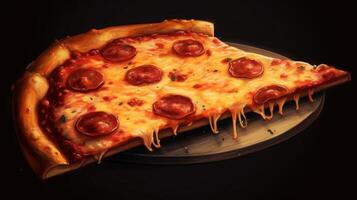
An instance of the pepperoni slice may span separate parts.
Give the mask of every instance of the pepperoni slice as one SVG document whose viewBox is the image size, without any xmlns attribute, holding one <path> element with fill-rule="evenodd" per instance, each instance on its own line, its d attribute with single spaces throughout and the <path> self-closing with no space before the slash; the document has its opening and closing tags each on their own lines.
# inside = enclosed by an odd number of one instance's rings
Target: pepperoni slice
<svg viewBox="0 0 357 200">
<path fill-rule="evenodd" d="M 117 118 L 113 115 L 105 112 L 99 111 L 97 112 L 91 112 L 80 116 L 76 123 L 75 128 L 76 126 L 76 130 L 82 134 L 89 136 L 101 136 L 109 134 L 115 131 L 119 126 L 119 122 Z"/>
<path fill-rule="evenodd" d="M 185 39 L 187 40 L 181 40 L 177 41 L 173 44 L 172 48 L 179 56 L 196 57 L 202 55 L 205 51 L 203 45 L 198 41 L 190 39 Z"/>
<path fill-rule="evenodd" d="M 82 68 L 74 71 L 70 74 L 67 80 L 67 86 L 73 90 L 81 92 L 85 92 L 97 89 L 102 86 L 104 82 L 103 77 L 103 75 L 99 72 L 93 69 L 86 69 Z"/>
<path fill-rule="evenodd" d="M 161 81 L 163 74 L 162 70 L 157 67 L 153 65 L 141 65 L 143 66 L 136 67 L 129 70 L 127 72 L 125 76 L 125 80 L 131 84 L 134 85 L 146 85 L 156 83 L 160 81 Z"/>
<path fill-rule="evenodd" d="M 229 71 L 230 75 L 236 78 L 247 78 L 251 79 L 260 76 L 263 72 L 264 70 L 262 64 L 257 61 L 244 57 L 237 59 L 229 62 Z"/>
<path fill-rule="evenodd" d="M 195 107 L 193 103 L 189 97 L 187 97 L 179 95 L 168 95 L 161 98 L 153 104 L 153 110 L 155 114 L 171 119 L 176 119 L 174 120 L 182 119 L 187 116 L 194 113 L 195 111 Z"/>
<path fill-rule="evenodd" d="M 122 43 L 117 42 L 113 42 L 105 46 L 101 51 L 102 56 L 107 60 L 111 61 L 112 62 L 120 62 L 132 59 L 136 54 L 136 48 L 130 45 Z"/>
<path fill-rule="evenodd" d="M 259 89 L 255 94 L 253 98 L 254 102 L 257 104 L 261 105 L 269 101 L 269 100 L 276 99 L 287 94 L 290 91 L 285 86 L 279 85 L 269 85 L 271 86 L 266 86 Z"/>
</svg>

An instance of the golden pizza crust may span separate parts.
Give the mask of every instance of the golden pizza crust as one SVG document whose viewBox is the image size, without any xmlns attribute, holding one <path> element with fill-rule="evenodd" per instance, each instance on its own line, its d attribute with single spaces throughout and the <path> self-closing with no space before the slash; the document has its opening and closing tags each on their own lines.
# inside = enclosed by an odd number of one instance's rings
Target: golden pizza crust
<svg viewBox="0 0 357 200">
<path fill-rule="evenodd" d="M 37 106 L 41 99 L 46 95 L 49 86 L 46 77 L 58 66 L 64 63 L 70 56 L 70 51 L 77 51 L 84 52 L 101 47 L 111 40 L 124 37 L 144 35 L 158 33 L 168 33 L 176 31 L 191 31 L 203 33 L 210 36 L 214 34 L 213 24 L 205 21 L 191 20 L 168 20 L 160 23 L 119 26 L 111 27 L 99 30 L 92 30 L 86 33 L 56 41 L 46 50 L 28 67 L 26 72 L 15 85 L 15 91 L 13 99 L 14 113 L 15 123 L 16 121 L 17 132 L 21 147 L 27 160 L 36 173 L 43 179 L 75 169 L 81 166 L 95 161 L 95 158 L 87 158 L 81 163 L 70 164 L 64 154 L 45 132 L 44 133 L 39 125 L 37 110 Z M 137 140 L 132 140 L 135 141 L 107 152 L 106 156 L 125 150 L 133 146 L 137 146 L 143 142 Z"/>
<path fill-rule="evenodd" d="M 63 154 L 53 141 L 44 133 L 39 125 L 39 121 L 37 111 L 37 104 L 46 94 L 49 86 L 47 81 L 44 77 L 37 73 L 30 72 L 26 72 L 22 78 L 17 83 L 14 98 L 14 115 L 19 139 L 21 143 L 21 146 L 25 153 L 25 155 L 32 168 L 40 175 L 49 166 L 61 164 L 68 164 L 67 160 Z"/>
</svg>

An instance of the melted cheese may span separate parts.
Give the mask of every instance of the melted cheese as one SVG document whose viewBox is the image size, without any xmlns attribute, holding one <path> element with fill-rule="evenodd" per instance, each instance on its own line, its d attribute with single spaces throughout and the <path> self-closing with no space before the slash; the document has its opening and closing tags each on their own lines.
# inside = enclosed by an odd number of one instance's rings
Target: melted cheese
<svg viewBox="0 0 357 200">
<path fill-rule="evenodd" d="M 296 110 L 299 110 L 299 101 L 300 95 L 299 94 L 295 94 L 293 98 L 295 102 L 296 108 Z"/>
<path fill-rule="evenodd" d="M 77 133 L 74 129 L 75 123 L 79 116 L 88 112 L 94 104 L 96 111 L 103 111 L 114 114 L 120 120 L 120 131 L 133 137 L 141 137 L 144 144 L 151 152 L 153 146 L 157 148 L 160 147 L 159 130 L 163 128 L 171 127 L 175 136 L 179 124 L 170 125 L 166 118 L 155 115 L 152 110 L 152 104 L 160 97 L 169 94 L 179 94 L 189 97 L 195 105 L 196 109 L 195 115 L 208 118 L 213 133 L 218 133 L 217 121 L 225 110 L 231 110 L 233 125 L 233 138 L 239 138 L 236 125 L 237 117 L 242 128 L 247 126 L 243 108 L 247 106 L 252 110 L 261 115 L 263 119 L 269 119 L 273 117 L 274 102 L 269 104 L 270 116 L 265 115 L 264 105 L 257 106 L 253 104 L 252 93 L 262 87 L 274 84 L 283 85 L 294 91 L 297 81 L 317 81 L 320 77 L 310 71 L 314 69 L 310 64 L 302 62 L 284 61 L 276 65 L 271 65 L 273 58 L 243 51 L 225 44 L 214 38 L 192 33 L 175 37 L 157 37 L 142 41 L 136 40 L 123 40 L 136 48 L 138 53 L 132 60 L 120 63 L 108 63 L 103 60 L 91 59 L 84 67 L 94 68 L 102 73 L 105 81 L 104 85 L 105 89 L 87 93 L 81 93 L 70 91 L 65 98 L 65 106 L 56 109 L 55 114 L 57 119 L 64 115 L 67 121 L 58 125 L 62 135 L 69 140 L 81 146 L 83 152 L 89 153 L 94 152 L 99 152 L 117 145 L 121 143 L 120 132 L 108 136 L 90 139 Z M 125 73 L 130 69 L 145 64 L 155 65 L 160 68 L 165 74 L 159 83 L 143 86 L 133 86 L 124 81 Z M 228 63 L 221 62 L 226 59 L 237 59 L 241 57 L 247 57 L 258 61 L 264 66 L 264 73 L 255 79 L 234 78 L 228 74 Z M 210 49 L 210 54 L 206 54 L 196 57 L 181 57 L 172 52 L 171 48 L 174 41 L 183 39 L 195 39 L 202 43 L 206 50 Z M 168 76 L 169 72 L 177 71 L 181 74 L 187 75 L 188 79 L 182 82 L 172 81 Z M 131 106 L 127 104 L 133 97 L 144 102 L 142 106 Z M 283 106 L 286 99 L 277 100 L 279 113 L 283 115 Z M 288 78 L 281 78 L 281 74 L 287 74 Z M 298 71 L 299 66 L 303 66 L 303 70 Z M 310 99 L 313 94 L 309 92 Z M 103 98 L 108 96 L 110 100 Z"/>
<path fill-rule="evenodd" d="M 308 92 L 308 97 L 310 102 L 314 102 L 314 100 L 312 96 L 314 92 L 312 89 L 309 89 Z"/>
</svg>

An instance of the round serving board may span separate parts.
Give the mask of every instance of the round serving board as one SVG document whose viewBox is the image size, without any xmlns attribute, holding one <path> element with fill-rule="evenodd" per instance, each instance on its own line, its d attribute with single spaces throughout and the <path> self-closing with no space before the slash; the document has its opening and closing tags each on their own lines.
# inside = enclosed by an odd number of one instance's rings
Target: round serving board
<svg viewBox="0 0 357 200">
<path fill-rule="evenodd" d="M 247 113 L 248 125 L 245 129 L 238 127 L 239 140 L 232 139 L 232 122 L 230 118 L 222 120 L 218 123 L 219 130 L 219 134 L 213 134 L 208 126 L 196 129 L 164 139 L 160 142 L 162 147 L 151 152 L 144 147 L 138 147 L 118 154 L 107 159 L 107 161 L 112 162 L 124 161 L 126 162 L 150 164 L 185 164 L 209 162 L 232 158 L 263 149 L 283 141 L 295 135 L 303 130 L 311 124 L 318 116 L 323 107 L 325 96 L 324 94 L 318 94 L 314 96 L 315 101 L 312 103 L 305 98 L 301 99 L 299 112 L 295 110 L 295 104 L 291 102 L 284 105 L 284 116 L 280 116 L 275 109 L 273 119 L 265 121 L 258 114 L 252 113 Z M 228 43 L 246 51 L 252 52 L 283 59 L 289 59 L 281 55 L 262 49 L 242 44 Z"/>
</svg>

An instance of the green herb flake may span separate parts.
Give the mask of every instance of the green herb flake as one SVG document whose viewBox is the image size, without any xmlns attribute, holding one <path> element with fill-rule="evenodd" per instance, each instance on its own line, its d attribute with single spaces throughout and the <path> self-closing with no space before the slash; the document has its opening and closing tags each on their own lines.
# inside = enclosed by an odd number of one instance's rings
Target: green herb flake
<svg viewBox="0 0 357 200">
<path fill-rule="evenodd" d="M 266 129 L 268 130 L 266 131 L 272 135 L 274 134 L 274 131 L 270 129 Z"/>
<path fill-rule="evenodd" d="M 67 120 L 65 115 L 62 115 L 59 119 L 59 120 L 61 123 L 65 123 Z"/>
<path fill-rule="evenodd" d="M 205 110 L 206 110 L 206 109 L 205 105 L 202 105 L 202 109 Z"/>
<path fill-rule="evenodd" d="M 229 62 L 233 59 L 232 58 L 228 58 L 230 57 L 226 58 L 222 61 L 225 62 Z"/>
<path fill-rule="evenodd" d="M 170 76 L 171 81 L 176 81 L 176 76 L 174 75 L 172 76 Z"/>
</svg>

